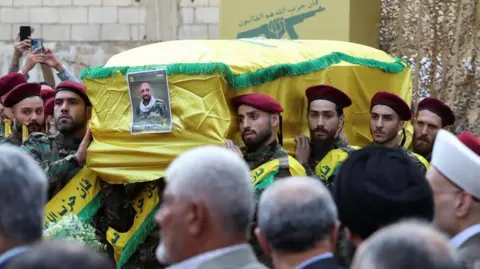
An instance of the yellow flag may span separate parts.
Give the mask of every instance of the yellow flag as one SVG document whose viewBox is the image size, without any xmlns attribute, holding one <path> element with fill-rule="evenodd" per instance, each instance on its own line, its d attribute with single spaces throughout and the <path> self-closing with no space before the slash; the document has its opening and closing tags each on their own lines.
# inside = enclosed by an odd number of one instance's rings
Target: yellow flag
<svg viewBox="0 0 480 269">
<path fill-rule="evenodd" d="M 45 227 L 60 220 L 64 216 L 70 214 L 74 214 L 87 223 L 90 222 L 93 217 L 101 206 L 101 192 L 100 183 L 95 173 L 86 167 L 84 167 L 49 201 L 45 207 L 45 216 L 44 221 Z"/>
</svg>

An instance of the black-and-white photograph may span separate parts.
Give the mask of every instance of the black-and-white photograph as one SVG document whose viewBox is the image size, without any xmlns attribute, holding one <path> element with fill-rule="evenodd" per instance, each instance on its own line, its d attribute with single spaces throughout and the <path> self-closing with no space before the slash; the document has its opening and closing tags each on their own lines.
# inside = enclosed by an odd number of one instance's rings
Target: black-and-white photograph
<svg viewBox="0 0 480 269">
<path fill-rule="evenodd" d="M 167 72 L 166 67 L 155 70 L 127 73 L 127 79 L 129 88 L 129 92 L 133 116 L 132 114 L 131 134 L 160 133 L 171 132 L 172 126 L 171 108 Z"/>
</svg>

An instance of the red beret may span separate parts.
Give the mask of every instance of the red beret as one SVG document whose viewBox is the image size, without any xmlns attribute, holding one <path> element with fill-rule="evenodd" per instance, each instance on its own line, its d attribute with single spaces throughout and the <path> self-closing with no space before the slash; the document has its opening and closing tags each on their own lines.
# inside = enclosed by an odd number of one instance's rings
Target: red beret
<svg viewBox="0 0 480 269">
<path fill-rule="evenodd" d="M 87 91 L 84 85 L 80 83 L 71 81 L 63 81 L 56 86 L 56 91 L 57 93 L 61 91 L 70 91 L 80 95 L 88 106 L 91 106 L 91 103 L 88 97 L 87 92 Z"/>
<path fill-rule="evenodd" d="M 0 96 L 2 96 L 6 94 L 14 88 L 20 84 L 27 83 L 25 76 L 19 73 L 11 73 L 4 76 L 0 77 Z"/>
<path fill-rule="evenodd" d="M 343 109 L 351 105 L 352 103 L 351 99 L 345 93 L 338 89 L 332 86 L 328 85 L 318 85 L 307 88 L 306 93 L 307 98 L 309 103 L 315 100 L 321 99 L 330 101 L 334 103 Z"/>
<path fill-rule="evenodd" d="M 467 131 L 463 131 L 458 137 L 459 140 L 474 152 L 478 155 L 480 156 L 480 139 L 471 133 Z"/>
<path fill-rule="evenodd" d="M 274 113 L 278 113 L 283 112 L 283 108 L 279 102 L 267 95 L 254 93 L 256 94 L 250 94 L 238 96 L 233 98 L 232 101 L 233 106 L 237 108 L 241 105 L 247 105 L 258 109 L 267 112 Z"/>
<path fill-rule="evenodd" d="M 411 119 L 412 113 L 407 103 L 403 99 L 398 96 L 394 94 L 389 92 L 381 91 L 382 92 L 377 92 L 374 96 L 371 101 L 371 105 L 370 110 L 376 105 L 384 105 L 389 107 L 395 111 L 399 116 L 402 121 L 407 121 Z"/>
<path fill-rule="evenodd" d="M 41 89 L 41 90 L 40 94 L 43 100 L 46 101 L 52 97 L 54 97 L 56 92 L 54 91 L 56 90 L 50 89 Z"/>
<path fill-rule="evenodd" d="M 428 110 L 438 115 L 442 120 L 442 125 L 445 126 L 449 126 L 455 123 L 455 117 L 451 109 L 442 101 L 438 99 L 434 98 L 426 97 L 428 98 L 425 98 L 418 104 L 417 111 L 426 110 Z"/>
<path fill-rule="evenodd" d="M 7 107 L 12 107 L 21 101 L 29 97 L 34 96 L 40 96 L 40 92 L 41 86 L 37 83 L 25 83 L 18 85 L 5 95 L 4 100 L 4 105 Z"/>
<path fill-rule="evenodd" d="M 54 106 L 54 102 L 55 98 L 53 97 L 49 99 L 45 102 L 44 109 L 44 115 L 47 116 L 53 115 Z"/>
</svg>

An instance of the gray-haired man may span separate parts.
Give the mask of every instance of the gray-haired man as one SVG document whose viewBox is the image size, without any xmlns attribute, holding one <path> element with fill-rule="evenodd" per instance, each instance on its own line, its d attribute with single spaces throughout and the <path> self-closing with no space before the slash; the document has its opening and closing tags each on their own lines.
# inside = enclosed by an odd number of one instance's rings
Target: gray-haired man
<svg viewBox="0 0 480 269">
<path fill-rule="evenodd" d="M 162 238 L 157 251 L 157 258 L 162 263 L 174 264 L 168 268 L 182 269 L 262 269 L 267 268 L 259 263 L 251 247 L 247 242 L 249 227 L 254 215 L 254 194 L 251 185 L 250 169 L 245 161 L 237 154 L 230 150 L 214 146 L 204 146 L 185 152 L 172 162 L 166 172 L 165 180 L 167 184 L 164 193 L 162 205 L 157 214 L 156 219 L 161 229 Z"/>
<path fill-rule="evenodd" d="M 0 148 L 0 269 L 4 269 L 11 260 L 18 254 L 24 252 L 27 246 L 37 241 L 41 240 L 42 234 L 44 208 L 47 198 L 47 179 L 43 171 L 31 156 L 21 151 L 18 147 L 10 145 L 2 145 Z"/>
<path fill-rule="evenodd" d="M 258 226 L 255 233 L 264 251 L 272 257 L 272 261 L 275 268 L 320 269 L 333 269 L 338 268 L 331 251 L 335 248 L 338 227 L 337 210 L 334 201 L 326 187 L 318 180 L 306 177 L 291 177 L 283 180 L 274 182 L 263 194 L 260 200 L 257 220 Z"/>
<path fill-rule="evenodd" d="M 374 234 L 361 245 L 355 256 L 352 269 L 401 269 L 405 268 L 414 269 L 450 269 L 461 268 L 455 257 L 455 251 L 451 247 L 448 240 L 445 235 L 436 230 L 430 225 L 424 222 L 412 221 L 405 221 L 397 224 L 394 224 L 380 230 Z"/>
</svg>

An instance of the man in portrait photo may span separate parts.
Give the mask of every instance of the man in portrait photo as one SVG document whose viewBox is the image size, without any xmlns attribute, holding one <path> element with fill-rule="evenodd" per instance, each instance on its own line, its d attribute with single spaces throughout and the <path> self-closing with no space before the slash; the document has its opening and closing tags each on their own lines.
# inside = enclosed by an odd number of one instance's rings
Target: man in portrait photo
<svg viewBox="0 0 480 269">
<path fill-rule="evenodd" d="M 136 107 L 136 115 L 139 120 L 145 120 L 151 118 L 157 118 L 165 119 L 167 115 L 167 108 L 164 101 L 160 99 L 156 99 L 152 94 L 152 85 L 148 82 L 143 82 L 138 89 L 140 94 L 141 100 L 140 104 Z"/>
</svg>

